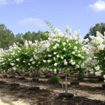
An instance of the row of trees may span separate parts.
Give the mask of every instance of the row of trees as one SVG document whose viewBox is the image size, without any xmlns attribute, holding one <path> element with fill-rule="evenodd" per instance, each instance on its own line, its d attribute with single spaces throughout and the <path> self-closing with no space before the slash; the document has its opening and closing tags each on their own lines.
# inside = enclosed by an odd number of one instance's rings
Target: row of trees
<svg viewBox="0 0 105 105">
<path fill-rule="evenodd" d="M 82 69 L 82 66 L 88 57 L 88 55 L 87 46 L 84 45 L 85 40 L 79 40 L 79 34 L 77 30 L 72 36 L 72 34 L 68 28 L 67 26 L 66 33 L 63 34 L 59 29 L 55 28 L 53 31 L 53 33 L 50 33 L 48 37 L 48 40 L 35 41 L 33 44 L 32 41 L 28 41 L 26 40 L 24 44 L 20 45 L 21 44 L 15 44 L 14 42 L 13 46 L 10 46 L 8 50 L 5 50 L 1 49 L 0 52 L 0 70 L 2 73 L 6 73 L 10 72 L 14 73 L 18 72 L 19 73 L 27 73 L 32 74 L 32 78 L 36 78 L 36 75 L 42 75 L 44 71 L 45 72 L 48 71 L 53 73 L 53 75 L 56 75 L 60 73 L 64 73 L 65 75 L 65 83 L 66 81 L 65 87 L 65 91 L 67 94 L 67 76 L 75 72 L 78 73 L 82 72 L 86 69 Z"/>
<path fill-rule="evenodd" d="M 48 36 L 49 32 L 48 31 L 44 32 L 40 31 L 36 32 L 31 32 L 29 31 L 23 34 L 24 33 L 19 33 L 15 35 L 11 30 L 7 29 L 7 28 L 4 24 L 0 24 L 0 48 L 7 48 L 15 42 L 24 43 L 24 40 L 29 40 L 33 42 L 36 40 L 44 40 L 48 39 Z"/>
<path fill-rule="evenodd" d="M 33 74 L 37 74 L 41 73 L 46 70 L 51 71 L 56 75 L 60 73 L 64 73 L 65 75 L 65 81 L 67 84 L 67 78 L 68 74 L 72 75 L 72 74 L 76 73 L 80 74 L 95 75 L 104 77 L 105 80 L 105 63 L 104 65 L 105 57 L 105 37 L 101 32 L 97 32 L 95 35 L 89 36 L 90 40 L 91 40 L 90 43 L 86 43 L 89 41 L 86 39 L 80 40 L 78 31 L 76 32 L 72 35 L 72 34 L 69 28 L 67 26 L 66 31 L 67 32 L 63 34 L 60 30 L 55 28 L 51 31 L 53 31 L 53 33 L 48 34 L 48 38 L 47 40 L 43 40 L 39 39 L 37 39 L 42 41 L 35 41 L 33 44 L 32 41 L 26 41 L 33 36 L 29 37 L 25 37 L 25 35 L 22 36 L 23 44 L 14 43 L 12 47 L 11 45 L 8 50 L 6 50 L 0 49 L 0 68 L 1 72 L 5 73 L 12 72 L 17 72 L 17 71 L 21 73 L 21 72 L 25 73 L 26 72 L 30 74 L 31 72 L 34 76 L 32 77 L 37 77 Z M 67 85 L 66 83 L 65 87 L 66 93 L 67 91 Z M 25 38 L 29 38 L 28 39 L 24 41 Z"/>
</svg>

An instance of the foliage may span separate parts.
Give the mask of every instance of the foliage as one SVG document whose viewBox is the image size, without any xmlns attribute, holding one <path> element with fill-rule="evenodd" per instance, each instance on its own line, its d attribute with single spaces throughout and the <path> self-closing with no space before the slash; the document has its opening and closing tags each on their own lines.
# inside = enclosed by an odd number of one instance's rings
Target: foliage
<svg viewBox="0 0 105 105">
<path fill-rule="evenodd" d="M 49 36 L 48 42 L 48 46 L 46 50 L 41 54 L 43 54 L 42 58 L 43 56 L 43 64 L 44 66 L 49 68 L 49 69 L 54 71 L 55 72 L 59 71 L 60 72 L 67 70 L 70 72 L 77 71 L 79 71 L 79 68 L 81 68 L 81 66 L 86 59 L 88 58 L 88 54 L 86 53 L 85 48 L 82 43 L 83 42 L 79 41 L 79 38 L 78 37 L 79 33 L 78 32 L 74 33 L 73 37 L 72 35 L 71 37 L 68 33 L 64 34 L 59 30 L 55 29 L 55 33 L 54 34 Z"/>
<path fill-rule="evenodd" d="M 15 35 L 14 34 L 11 30 L 7 29 L 7 28 L 4 24 L 0 24 L 0 48 L 8 49 L 9 47 L 9 46 L 13 45 L 14 41 L 16 44 L 17 42 L 23 45 L 25 41 L 26 40 L 34 42 L 36 40 L 40 41 L 43 40 L 47 40 L 49 35 L 49 32 L 47 31 L 43 32 L 41 31 L 35 32 L 31 32 L 29 31 L 23 34 L 24 33 L 19 33 Z"/>
<path fill-rule="evenodd" d="M 13 33 L 4 26 L 6 25 L 0 25 L 0 47 L 5 48 L 9 48 L 8 50 L 6 49 L 0 49 L 0 70 L 3 72 L 9 72 L 7 71 L 14 72 L 16 71 L 21 72 L 28 72 L 30 73 L 34 71 L 45 70 L 53 72 L 56 74 L 62 72 L 72 73 L 73 72 L 79 72 L 83 74 L 84 72 L 88 75 L 93 74 L 91 75 L 101 76 L 105 78 L 105 63 L 104 65 L 105 59 L 105 40 L 104 31 L 105 25 L 104 23 L 98 24 L 94 27 L 90 29 L 89 36 L 84 37 L 87 39 L 80 40 L 79 36 L 79 32 L 77 31 L 72 35 L 70 27 L 66 27 L 66 31 L 67 32 L 63 33 L 48 22 L 47 22 L 53 33 L 45 32 L 37 31 L 39 32 L 27 32 L 24 34 L 21 33 L 16 35 L 15 38 Z M 50 79 L 56 81 L 55 76 L 54 78 Z M 91 39 L 90 43 L 87 42 Z M 90 39 L 88 41 L 87 37 L 88 38 Z"/>
<path fill-rule="evenodd" d="M 84 36 L 85 40 L 87 37 L 90 41 L 92 39 L 88 36 L 96 36 L 97 31 L 104 35 L 105 27 L 105 23 L 97 23 L 95 26 L 91 27 L 88 34 L 86 34 L 85 38 Z"/>
<path fill-rule="evenodd" d="M 23 44 L 25 40 L 34 42 L 36 40 L 40 41 L 43 40 L 47 40 L 49 35 L 49 32 L 48 31 L 44 32 L 40 31 L 36 32 L 32 32 L 28 31 L 29 32 L 24 33 L 26 34 L 18 33 L 15 38 L 15 42 L 20 42 L 18 43 Z"/>
<path fill-rule="evenodd" d="M 6 48 L 13 44 L 14 40 L 14 34 L 8 29 L 7 28 L 4 24 L 0 24 L 0 48 Z"/>
<path fill-rule="evenodd" d="M 2 57 L 1 55 L 0 65 L 2 70 L 7 70 L 7 71 L 12 69 L 15 70 L 21 70 L 19 69 L 26 71 L 38 69 L 38 67 L 40 67 L 39 69 L 43 68 L 47 68 L 46 67 L 53 70 L 65 70 L 70 69 L 70 71 L 75 70 L 79 70 L 80 67 L 87 57 L 87 53 L 85 52 L 85 48 L 82 43 L 80 40 L 79 42 L 78 33 L 76 33 L 72 36 L 71 37 L 68 33 L 64 34 L 59 30 L 55 29 L 55 34 L 51 35 L 53 34 L 49 35 L 49 36 L 48 40 L 36 41 L 33 44 L 31 41 L 27 41 L 27 39 L 22 46 L 20 43 L 15 44 L 12 46 L 10 46 L 9 50 L 4 51 L 4 53 Z"/>
<path fill-rule="evenodd" d="M 10 46 L 9 50 L 3 52 L 5 53 L 1 56 L 0 61 L 0 66 L 1 70 L 5 70 L 7 71 L 12 70 L 17 71 L 15 70 L 20 70 L 26 72 L 31 72 L 31 70 L 35 70 L 37 67 L 38 66 L 37 63 L 36 59 L 37 59 L 35 54 L 37 53 L 33 52 L 38 48 L 38 42 L 33 43 L 30 41 L 25 41 L 24 45 L 19 46 L 18 44 L 14 44 L 13 46 Z"/>
<path fill-rule="evenodd" d="M 87 69 L 87 72 L 91 72 L 89 73 L 97 76 L 104 76 L 105 78 L 104 74 L 105 76 L 105 64 L 104 63 L 105 59 L 104 61 L 105 57 L 105 36 L 103 35 L 99 32 L 98 33 L 97 31 L 96 36 L 90 36 L 91 41 L 88 45 L 89 53 L 89 58 L 86 63 L 85 65 L 85 69 Z"/>
<path fill-rule="evenodd" d="M 49 83 L 54 84 L 59 84 L 60 82 L 60 77 L 55 75 L 53 76 L 49 79 Z"/>
</svg>

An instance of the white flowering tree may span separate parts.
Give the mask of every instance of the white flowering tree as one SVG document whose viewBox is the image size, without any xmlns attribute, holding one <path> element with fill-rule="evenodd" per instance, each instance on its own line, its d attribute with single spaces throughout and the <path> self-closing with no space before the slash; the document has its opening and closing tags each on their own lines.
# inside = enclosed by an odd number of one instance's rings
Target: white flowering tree
<svg viewBox="0 0 105 105">
<path fill-rule="evenodd" d="M 14 72 L 18 71 L 19 72 L 24 72 L 22 73 L 27 72 L 32 73 L 36 71 L 36 69 L 37 71 L 39 66 L 38 63 L 39 65 L 38 60 L 38 56 L 36 56 L 36 53 L 39 47 L 38 44 L 39 46 L 39 42 L 37 41 L 34 43 L 33 43 L 30 41 L 25 41 L 24 45 L 22 45 L 14 44 L 12 47 L 11 45 L 9 49 L 5 51 L 3 50 L 2 56 L 0 58 L 0 66 L 1 70 L 6 72 L 11 71 L 9 72 Z"/>
<path fill-rule="evenodd" d="M 105 75 L 105 66 L 104 61 L 105 55 L 104 51 L 105 53 L 105 36 L 98 32 L 97 32 L 96 36 L 90 36 L 91 42 L 87 45 L 89 52 L 89 58 L 85 63 L 85 67 L 89 73 L 97 76 L 101 76 Z"/>
<path fill-rule="evenodd" d="M 9 47 L 9 50 L 4 50 L 2 49 L 2 55 L 0 56 L 0 68 L 3 72 L 8 72 L 8 71 L 11 71 L 14 70 L 15 71 L 17 67 L 19 67 L 18 64 L 16 64 L 16 61 L 18 61 L 18 59 L 16 59 L 17 53 L 20 51 L 20 47 L 19 47 L 15 44 L 14 45 Z M 16 64 L 16 65 L 15 65 Z"/>
<path fill-rule="evenodd" d="M 77 32 L 75 32 L 73 36 L 69 35 L 72 33 L 68 30 L 70 29 L 67 26 L 66 32 L 64 35 L 60 30 L 56 29 L 54 30 L 54 34 L 51 34 L 49 37 L 48 42 L 50 43 L 47 48 L 42 54 L 43 59 L 43 63 L 44 67 L 48 67 L 51 70 L 55 72 L 64 72 L 66 75 L 65 81 L 66 81 L 65 91 L 67 94 L 67 74 L 73 72 L 79 72 L 79 71 L 81 67 L 81 66 L 86 59 L 87 59 L 88 55 L 85 50 L 85 48 L 82 43 L 79 39 L 79 33 Z"/>
</svg>

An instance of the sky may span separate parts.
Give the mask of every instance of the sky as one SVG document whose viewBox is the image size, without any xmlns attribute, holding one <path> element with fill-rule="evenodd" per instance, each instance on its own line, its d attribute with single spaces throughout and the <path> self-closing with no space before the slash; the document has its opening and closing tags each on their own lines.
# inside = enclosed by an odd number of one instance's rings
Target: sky
<svg viewBox="0 0 105 105">
<path fill-rule="evenodd" d="M 18 33 L 24 33 L 28 31 L 35 31 L 37 32 L 38 30 L 45 31 L 51 31 L 45 23 L 45 20 L 47 20 L 51 22 L 54 26 L 60 29 L 64 32 L 67 25 L 73 30 L 73 33 L 76 30 L 80 30 L 80 32 L 83 38 L 89 31 L 90 27 L 94 26 L 97 23 L 105 22 L 105 0 L 0 0 L 0 24 L 5 24 L 7 27 L 8 28 L 13 31 L 13 33 L 17 34 Z"/>
</svg>

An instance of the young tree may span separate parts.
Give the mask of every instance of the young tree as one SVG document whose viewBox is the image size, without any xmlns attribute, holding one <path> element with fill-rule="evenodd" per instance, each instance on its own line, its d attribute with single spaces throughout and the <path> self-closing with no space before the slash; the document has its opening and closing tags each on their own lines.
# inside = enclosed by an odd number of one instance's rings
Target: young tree
<svg viewBox="0 0 105 105">
<path fill-rule="evenodd" d="M 69 33 L 63 34 L 60 30 L 56 29 L 54 30 L 54 34 L 50 35 L 50 36 L 46 44 L 47 47 L 46 48 L 44 52 L 42 52 L 43 56 L 42 55 L 43 59 L 43 63 L 44 67 L 50 68 L 48 69 L 57 73 L 63 72 L 64 74 L 65 72 L 65 83 L 66 81 L 65 88 L 65 93 L 67 93 L 67 76 L 70 72 L 70 74 L 73 72 L 79 72 L 80 69 L 78 69 L 82 67 L 81 66 L 86 59 L 87 59 L 88 55 L 85 50 L 85 48 L 82 43 L 79 39 L 78 32 L 74 32 L 76 33 L 72 36 L 69 35 L 72 33 Z M 69 32 L 71 31 L 66 31 Z"/>
</svg>

